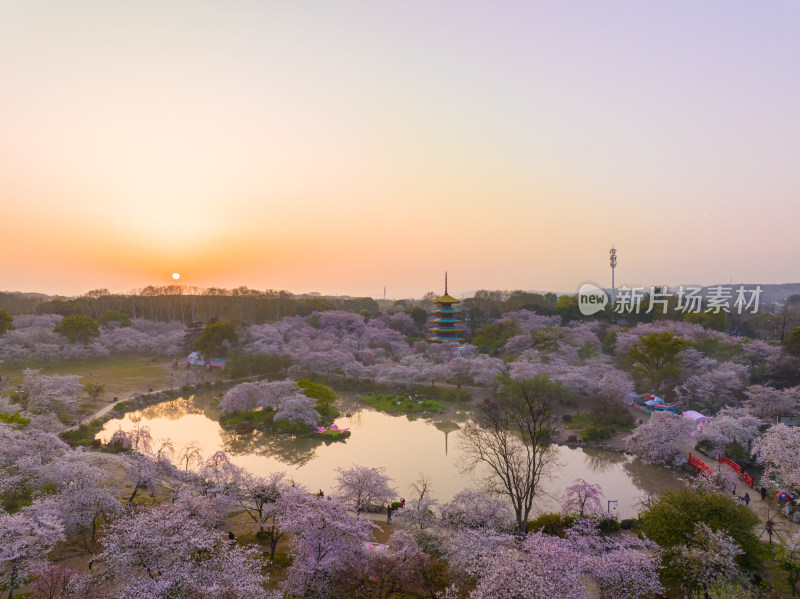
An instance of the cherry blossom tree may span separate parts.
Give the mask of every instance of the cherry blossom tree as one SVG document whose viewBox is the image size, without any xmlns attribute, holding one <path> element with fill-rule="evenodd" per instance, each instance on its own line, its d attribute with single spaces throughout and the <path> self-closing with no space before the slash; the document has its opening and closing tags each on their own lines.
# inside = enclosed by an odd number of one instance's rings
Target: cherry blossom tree
<svg viewBox="0 0 800 599">
<path fill-rule="evenodd" d="M 720 582 L 729 582 L 742 579 L 735 560 L 737 556 L 743 553 L 734 540 L 722 530 L 714 531 L 704 522 L 696 522 L 694 531 L 684 544 L 672 548 L 665 553 L 665 560 L 672 576 L 676 577 L 687 592 L 704 592 L 713 585 Z"/>
<path fill-rule="evenodd" d="M 24 509 L 14 514 L 0 513 L 0 582 L 4 588 L 8 590 L 8 598 L 12 599 L 13 593 L 27 582 L 35 570 L 47 563 L 47 554 L 56 544 L 64 539 L 63 526 L 51 513 L 43 510 Z"/>
<path fill-rule="evenodd" d="M 384 505 L 397 496 L 397 490 L 389 485 L 394 481 L 385 472 L 385 468 L 377 468 L 355 465 L 346 469 L 340 467 L 336 468 L 337 478 L 336 495 L 343 501 L 352 504 L 357 514 L 372 505 Z"/>
<path fill-rule="evenodd" d="M 281 381 L 262 381 L 251 383 L 243 383 L 235 386 L 228 391 L 219 403 L 223 415 L 228 415 L 239 412 L 249 412 L 259 408 L 275 410 L 274 421 L 286 420 L 292 422 L 300 421 L 312 426 L 316 425 L 320 420 L 320 414 L 315 410 L 316 400 L 308 397 L 299 389 L 294 381 L 288 379 Z"/>
<path fill-rule="evenodd" d="M 739 403 L 736 399 L 736 393 L 744 387 L 749 377 L 747 369 L 744 365 L 730 363 L 724 363 L 720 367 L 708 372 L 692 376 L 685 380 L 682 384 L 675 387 L 675 394 L 677 401 L 688 408 L 704 410 L 714 410 L 726 404 Z"/>
<path fill-rule="evenodd" d="M 356 596 L 369 597 L 382 599 L 397 595 L 403 596 L 405 591 L 421 587 L 423 583 L 422 572 L 430 558 L 421 550 L 414 538 L 407 531 L 397 530 L 390 537 L 385 548 L 375 551 L 367 551 L 365 565 L 355 590 Z"/>
<path fill-rule="evenodd" d="M 533 599 L 544 599 L 554 597 L 566 599 L 586 599 L 586 594 L 581 578 L 581 569 L 576 563 L 578 557 L 562 540 L 536 533 L 528 535 L 521 543 L 521 550 L 507 549 L 503 550 L 493 559 L 482 564 L 482 574 L 476 587 L 470 594 L 470 599 L 516 599 L 522 597 Z"/>
<path fill-rule="evenodd" d="M 120 504 L 110 486 L 110 476 L 107 469 L 91 464 L 90 459 L 94 456 L 78 451 L 73 451 L 58 458 L 45 469 L 42 478 L 54 492 L 37 500 L 29 509 L 47 512 L 54 518 L 60 521 L 68 538 L 76 540 L 87 552 L 94 555 L 96 548 L 97 521 L 117 514 L 121 508 Z"/>
<path fill-rule="evenodd" d="M 69 418 L 74 416 L 78 406 L 78 402 L 82 387 L 79 381 L 80 377 L 76 375 L 44 375 L 37 369 L 25 369 L 23 373 L 22 400 L 28 411 L 32 413 L 55 413 L 62 417 Z"/>
<path fill-rule="evenodd" d="M 438 501 L 431 497 L 429 481 L 422 474 L 419 479 L 412 484 L 413 493 L 403 509 L 397 511 L 393 516 L 393 522 L 395 526 L 408 531 L 412 534 L 420 547 L 427 553 L 439 553 L 441 545 L 439 531 L 441 522 L 437 514 L 439 507 Z"/>
<path fill-rule="evenodd" d="M 138 599 L 181 596 L 216 597 L 245 597 L 254 599 L 265 595 L 262 585 L 268 580 L 261 573 L 262 564 L 256 551 L 241 547 L 228 547 L 219 533 L 197 518 L 182 505 L 177 503 L 164 505 L 132 513 L 109 524 L 104 540 L 105 550 L 97 557 L 104 565 L 103 572 L 120 594 Z"/>
<path fill-rule="evenodd" d="M 290 491 L 291 487 L 284 472 L 273 472 L 267 477 L 261 477 L 246 473 L 242 476 L 238 492 L 236 497 L 238 505 L 259 527 L 259 535 L 268 536 L 271 546 L 270 559 L 273 559 L 277 543 L 284 533 L 280 527 L 280 521 L 294 499 Z"/>
<path fill-rule="evenodd" d="M 506 374 L 507 368 L 505 362 L 498 358 L 493 358 L 486 354 L 479 354 L 470 360 L 470 365 L 469 376 L 475 384 L 480 385 L 487 386 L 491 385 L 498 376 Z"/>
<path fill-rule="evenodd" d="M 188 472 L 191 464 L 199 465 L 202 461 L 202 454 L 200 450 L 200 444 L 196 441 L 187 442 L 178 452 L 177 457 L 180 464 L 184 465 L 184 471 Z"/>
<path fill-rule="evenodd" d="M 54 460 L 68 452 L 69 447 L 54 434 L 31 426 L 18 430 L 0 421 L 0 496 L 4 493 L 12 493 L 24 495 L 30 495 L 44 484 L 47 471 Z"/>
<path fill-rule="evenodd" d="M 774 486 L 778 486 L 797 494 L 800 490 L 800 428 L 792 427 L 780 423 L 771 426 L 763 435 L 755 439 L 752 445 L 752 453 L 756 458 L 756 462 L 764 467 L 763 479 L 771 482 Z"/>
<path fill-rule="evenodd" d="M 514 515 L 508 503 L 501 499 L 479 490 L 465 489 L 456 494 L 451 501 L 443 505 L 441 509 L 441 521 L 443 525 L 452 528 L 466 528 L 499 531 L 508 531 L 514 526 Z"/>
<path fill-rule="evenodd" d="M 751 442 L 758 433 L 762 423 L 760 419 L 749 413 L 745 408 L 737 407 L 723 407 L 710 422 L 707 422 L 700 436 L 700 440 L 707 440 L 715 447 L 722 449 L 732 443 L 736 443 L 749 450 Z"/>
<path fill-rule="evenodd" d="M 146 488 L 155 493 L 157 475 L 159 470 L 158 463 L 153 460 L 147 455 L 139 453 L 134 453 L 127 457 L 126 472 L 126 476 L 128 480 L 133 487 L 133 491 L 127 501 L 128 505 L 131 505 L 139 490 Z"/>
<path fill-rule="evenodd" d="M 634 392 L 634 383 L 633 379 L 629 374 L 617 369 L 610 369 L 605 372 L 599 380 L 597 384 L 597 392 L 601 399 L 608 401 L 622 401 Z"/>
<path fill-rule="evenodd" d="M 348 514 L 348 505 L 334 497 L 319 498 L 308 493 L 297 494 L 294 509 L 286 513 L 283 519 L 283 529 L 292 534 L 290 553 L 293 559 L 283 589 L 289 596 L 306 597 L 310 596 L 323 598 L 329 596 L 344 572 L 362 569 L 366 562 L 364 544 L 371 536 L 372 530 L 377 527 L 369 520 L 356 518 Z"/>
<path fill-rule="evenodd" d="M 246 474 L 242 469 L 231 462 L 229 457 L 224 451 L 217 451 L 204 462 L 202 464 L 198 473 L 199 477 L 203 482 L 203 490 L 205 494 L 212 495 L 227 495 L 234 498 L 237 495 L 239 487 L 243 478 Z"/>
<path fill-rule="evenodd" d="M 108 444 L 115 445 L 126 450 L 130 450 L 134 452 L 151 452 L 153 445 L 153 439 L 149 427 L 141 425 L 141 414 L 137 414 L 131 418 L 135 425 L 131 430 L 125 431 L 120 427 L 115 431 Z"/>
<path fill-rule="evenodd" d="M 670 412 L 655 412 L 642 424 L 637 427 L 626 439 L 626 449 L 645 462 L 652 463 L 673 463 L 680 454 L 683 442 L 689 435 L 691 424 L 688 420 Z"/>
<path fill-rule="evenodd" d="M 30 599 L 84 599 L 98 597 L 97 584 L 94 578 L 88 575 L 69 568 L 60 567 L 50 562 L 32 572 L 34 579 L 30 586 L 31 590 Z"/>
<path fill-rule="evenodd" d="M 592 514 L 598 514 L 602 515 L 603 511 L 602 500 L 604 496 L 600 484 L 591 484 L 580 478 L 573 480 L 573 484 L 565 489 L 565 496 L 561 506 L 562 513 L 566 515 L 576 513 L 581 517 Z"/>
<path fill-rule="evenodd" d="M 744 393 L 746 398 L 745 407 L 755 416 L 764 419 L 776 418 L 782 416 L 800 414 L 800 387 L 794 387 L 780 390 L 773 387 L 758 385 L 751 385 L 745 389 Z"/>
<path fill-rule="evenodd" d="M 649 599 L 665 591 L 659 579 L 658 572 L 660 565 L 660 556 L 647 553 L 637 549 L 623 547 L 615 550 L 608 551 L 588 560 L 591 576 L 597 585 L 599 591 L 600 599 Z"/>
</svg>

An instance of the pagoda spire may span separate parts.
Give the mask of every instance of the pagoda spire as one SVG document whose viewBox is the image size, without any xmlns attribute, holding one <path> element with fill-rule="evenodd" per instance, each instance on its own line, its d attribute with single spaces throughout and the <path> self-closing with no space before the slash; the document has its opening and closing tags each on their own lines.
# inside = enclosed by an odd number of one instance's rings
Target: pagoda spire
<svg viewBox="0 0 800 599">
<path fill-rule="evenodd" d="M 447 285 L 447 270 L 445 273 L 445 294 L 449 293 L 448 292 Z"/>
</svg>

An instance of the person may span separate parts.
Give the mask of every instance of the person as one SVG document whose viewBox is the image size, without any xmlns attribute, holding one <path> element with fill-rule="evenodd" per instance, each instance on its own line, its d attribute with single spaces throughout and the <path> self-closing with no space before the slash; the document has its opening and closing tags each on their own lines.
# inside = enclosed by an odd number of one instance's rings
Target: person
<svg viewBox="0 0 800 599">
<path fill-rule="evenodd" d="M 405 506 L 405 499 L 403 498 L 402 497 L 400 502 L 401 504 L 401 508 L 404 508 Z"/>
<path fill-rule="evenodd" d="M 732 494 L 735 496 L 736 494 L 736 489 L 737 485 L 738 484 L 734 483 L 733 484 Z"/>
<path fill-rule="evenodd" d="M 766 487 L 762 486 L 760 490 L 762 501 L 765 501 L 766 499 L 767 490 Z"/>
<path fill-rule="evenodd" d="M 324 498 L 324 494 L 322 489 L 320 489 L 317 495 L 320 498 Z"/>
<path fill-rule="evenodd" d="M 392 508 L 391 504 L 388 504 L 387 507 L 387 522 L 391 522 L 392 512 Z"/>
<path fill-rule="evenodd" d="M 749 506 L 750 498 L 749 493 L 746 492 L 744 498 L 745 503 L 748 507 Z"/>
<path fill-rule="evenodd" d="M 228 540 L 229 546 L 233 546 L 236 542 L 236 538 L 233 532 L 229 530 L 228 535 Z"/>
</svg>

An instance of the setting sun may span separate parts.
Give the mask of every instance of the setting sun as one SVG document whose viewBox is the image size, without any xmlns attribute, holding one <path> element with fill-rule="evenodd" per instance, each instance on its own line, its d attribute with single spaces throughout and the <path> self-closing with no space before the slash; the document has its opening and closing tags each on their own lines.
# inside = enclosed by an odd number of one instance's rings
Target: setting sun
<svg viewBox="0 0 800 599">
<path fill-rule="evenodd" d="M 180 279 L 180 274 L 176 272 L 172 274 L 172 278 L 176 280 Z"/>
</svg>

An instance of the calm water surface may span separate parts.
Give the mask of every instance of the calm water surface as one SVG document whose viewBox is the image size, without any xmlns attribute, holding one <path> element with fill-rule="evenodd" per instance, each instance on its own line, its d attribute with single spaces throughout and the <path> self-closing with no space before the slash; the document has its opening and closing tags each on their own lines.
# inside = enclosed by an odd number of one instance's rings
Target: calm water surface
<svg viewBox="0 0 800 599">
<path fill-rule="evenodd" d="M 385 467 L 395 483 L 399 496 L 412 496 L 411 484 L 423 474 L 430 481 L 434 497 L 446 502 L 461 489 L 469 487 L 480 488 L 483 471 L 464 473 L 461 468 L 460 429 L 470 416 L 466 410 L 452 407 L 445 414 L 411 420 L 405 416 L 393 416 L 365 407 L 353 397 L 342 397 L 339 408 L 343 415 L 335 421 L 340 428 L 350 428 L 352 435 L 346 441 L 326 444 L 317 440 L 257 432 L 243 436 L 221 428 L 218 422 L 219 412 L 211 404 L 211 396 L 199 395 L 162 403 L 108 422 L 97 436 L 105 443 L 117 429 L 130 430 L 138 417 L 149 428 L 154 439 L 171 438 L 176 449 L 191 441 L 199 441 L 204 458 L 221 449 L 228 452 L 236 464 L 256 474 L 264 475 L 277 470 L 286 471 L 290 477 L 314 490 L 322 489 L 328 494 L 335 485 L 335 468 L 357 464 L 374 467 Z M 619 453 L 602 450 L 588 450 L 559 447 L 559 465 L 552 478 L 544 483 L 543 492 L 534 507 L 534 511 L 554 511 L 558 509 L 557 497 L 578 477 L 602 486 L 606 500 L 618 500 L 617 515 L 621 518 L 636 516 L 636 501 L 646 494 L 656 495 L 680 487 L 680 480 L 673 472 L 645 464 Z"/>
</svg>

